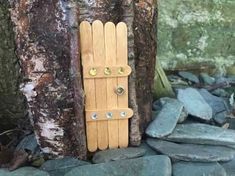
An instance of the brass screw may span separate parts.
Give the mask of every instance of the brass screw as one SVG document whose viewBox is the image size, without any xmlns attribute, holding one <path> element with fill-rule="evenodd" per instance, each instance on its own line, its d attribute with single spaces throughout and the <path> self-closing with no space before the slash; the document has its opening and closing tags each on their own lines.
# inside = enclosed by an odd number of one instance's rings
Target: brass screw
<svg viewBox="0 0 235 176">
<path fill-rule="evenodd" d="M 125 69 L 122 67 L 121 66 L 118 70 L 118 74 L 122 75 L 123 74 L 124 74 Z"/>
<path fill-rule="evenodd" d="M 116 89 L 115 93 L 119 96 L 123 95 L 125 91 L 124 87 L 120 86 L 119 85 Z"/>
<path fill-rule="evenodd" d="M 104 71 L 105 76 L 106 75 L 110 75 L 111 73 L 111 69 L 108 67 L 106 67 Z"/>
<path fill-rule="evenodd" d="M 89 74 L 92 76 L 96 76 L 97 74 L 97 69 L 96 68 L 92 68 L 89 70 Z"/>
</svg>

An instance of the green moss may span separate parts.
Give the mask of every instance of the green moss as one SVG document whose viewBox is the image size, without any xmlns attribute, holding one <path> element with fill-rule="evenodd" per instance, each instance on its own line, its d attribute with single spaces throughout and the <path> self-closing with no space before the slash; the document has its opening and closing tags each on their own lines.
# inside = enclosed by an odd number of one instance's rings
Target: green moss
<svg viewBox="0 0 235 176">
<path fill-rule="evenodd" d="M 233 13 L 235 6 L 235 1 L 229 0 L 197 0 L 199 1 L 191 0 L 166 0 L 162 1 L 158 1 L 159 5 L 158 35 L 158 58 L 165 69 L 177 69 L 178 66 L 187 68 L 187 66 L 197 63 L 202 63 L 206 62 L 211 63 L 211 66 L 216 66 L 218 71 L 225 71 L 227 66 L 235 64 L 235 13 Z"/>
<path fill-rule="evenodd" d="M 8 1 L 0 0 L 0 39 L 0 97 L 0 121 L 1 127 L 0 125 L 1 130 L 9 128 L 17 124 L 18 120 L 24 118 L 26 113 L 26 109 L 23 95 L 21 93 L 19 90 L 20 73 L 18 60 L 15 54 L 15 48 L 14 37 L 13 26 L 10 19 L 9 9 L 9 5 Z"/>
</svg>

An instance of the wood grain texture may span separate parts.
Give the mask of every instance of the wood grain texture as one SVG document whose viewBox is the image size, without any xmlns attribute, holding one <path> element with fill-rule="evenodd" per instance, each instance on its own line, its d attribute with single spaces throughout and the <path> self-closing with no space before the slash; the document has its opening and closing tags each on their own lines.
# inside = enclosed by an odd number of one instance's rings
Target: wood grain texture
<svg viewBox="0 0 235 176">
<path fill-rule="evenodd" d="M 112 66 L 116 64 L 116 28 L 114 24 L 110 22 L 107 22 L 105 25 L 105 45 L 106 61 L 106 65 L 108 66 Z M 117 96 L 114 90 L 117 85 L 117 78 L 107 78 L 107 109 L 113 108 L 117 108 Z M 111 120 L 109 121 L 108 122 L 109 144 L 109 148 L 117 148 L 118 146 L 118 120 Z"/>
<path fill-rule="evenodd" d="M 127 40 L 127 28 L 125 23 L 121 22 L 119 23 L 118 23 L 116 28 L 117 40 L 117 64 L 120 65 L 127 65 L 128 59 Z M 128 120 L 126 119 L 122 120 L 119 120 L 119 147 L 127 147 L 128 145 Z M 122 77 L 124 78 L 117 78 L 118 80 L 118 85 L 122 86 L 126 90 L 123 96 L 118 96 L 118 108 L 128 107 L 128 78 L 126 77 Z"/>
<path fill-rule="evenodd" d="M 94 64 L 93 51 L 93 49 L 92 44 L 93 46 L 92 37 L 92 31 L 90 23 L 89 23 L 85 21 L 80 24 L 80 33 L 81 47 L 82 65 L 85 66 L 89 66 Z M 91 95 L 95 95 L 95 80 L 93 79 L 84 79 L 85 100 L 85 109 L 87 110 L 96 108 L 96 96 L 88 96 Z M 97 135 L 93 135 L 97 133 L 97 122 L 95 121 L 91 121 L 86 124 L 87 142 L 87 144 L 88 150 L 92 152 L 97 150 L 97 141 L 98 143 Z"/>
<path fill-rule="evenodd" d="M 133 116 L 133 110 L 128 108 L 128 76 L 132 69 L 128 66 L 127 33 L 127 28 L 125 23 L 120 23 L 116 26 L 111 22 L 107 22 L 104 26 L 101 21 L 96 20 L 92 23 L 92 27 L 88 22 L 82 22 L 80 26 L 82 59 L 83 67 L 84 88 L 86 95 L 86 115 L 87 133 L 88 151 L 94 151 L 98 149 L 103 150 L 109 148 L 128 147 L 128 119 Z M 119 86 L 124 89 L 124 93 L 117 92 Z M 96 118 L 92 115 L 96 113 Z M 112 115 L 108 118 L 107 114 Z"/>
<path fill-rule="evenodd" d="M 98 66 L 102 66 L 105 62 L 105 52 L 104 33 L 104 29 L 103 24 L 101 21 L 97 20 L 92 23 L 93 37 L 93 48 L 94 60 L 94 64 Z M 99 78 L 95 80 L 96 98 L 96 108 L 99 109 L 106 109 L 107 107 L 107 83 L 105 78 Z M 99 121 L 97 122 L 98 134 L 98 148 L 102 150 L 106 149 L 108 146 L 108 122 L 106 121 Z"/>
</svg>

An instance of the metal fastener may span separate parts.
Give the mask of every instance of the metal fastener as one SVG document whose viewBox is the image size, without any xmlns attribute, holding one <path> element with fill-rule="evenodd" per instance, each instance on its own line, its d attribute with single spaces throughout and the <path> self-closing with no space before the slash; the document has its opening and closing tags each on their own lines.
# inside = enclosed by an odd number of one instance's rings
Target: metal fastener
<svg viewBox="0 0 235 176">
<path fill-rule="evenodd" d="M 121 112 L 120 115 L 122 117 L 124 117 L 128 114 L 125 112 Z"/>
<path fill-rule="evenodd" d="M 125 69 L 122 67 L 121 66 L 118 70 L 118 74 L 122 75 L 123 74 L 124 74 Z"/>
<path fill-rule="evenodd" d="M 89 70 L 89 74 L 92 76 L 96 76 L 97 74 L 97 69 L 96 68 L 92 68 Z"/>
<path fill-rule="evenodd" d="M 93 120 L 97 120 L 98 116 L 97 117 L 97 113 L 93 113 L 91 117 Z"/>
<path fill-rule="evenodd" d="M 109 67 L 105 67 L 104 74 L 107 75 L 111 75 L 111 69 Z"/>
<path fill-rule="evenodd" d="M 124 87 L 120 86 L 118 86 L 115 91 L 116 94 L 120 96 L 124 94 L 125 92 L 125 91 Z"/>
<path fill-rule="evenodd" d="M 112 118 L 113 115 L 112 112 L 108 112 L 107 111 L 106 116 L 108 119 Z"/>
</svg>

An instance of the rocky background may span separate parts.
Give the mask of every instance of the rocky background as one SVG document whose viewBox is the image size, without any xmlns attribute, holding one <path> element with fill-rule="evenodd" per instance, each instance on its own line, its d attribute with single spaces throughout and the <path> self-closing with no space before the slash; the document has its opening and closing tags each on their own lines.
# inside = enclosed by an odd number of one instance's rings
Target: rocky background
<svg viewBox="0 0 235 176">
<path fill-rule="evenodd" d="M 2 166 L 9 166 L 11 172 L 5 169 L 0 169 L 0 176 L 23 176 L 27 175 L 54 176 L 90 176 L 94 175 L 99 176 L 187 176 L 235 176 L 235 98 L 234 94 L 235 90 L 235 75 L 223 77 L 215 75 L 211 76 L 205 73 L 198 75 L 188 72 L 182 71 L 172 75 L 167 75 L 175 94 L 174 98 L 164 97 L 154 101 L 152 105 L 152 120 L 145 131 L 144 137 L 140 146 L 117 149 L 110 149 L 102 151 L 97 151 L 90 154 L 88 160 L 82 160 L 72 157 L 67 157 L 60 159 L 53 159 L 49 156 L 42 153 L 33 134 L 25 136 L 19 143 L 16 148 L 12 162 L 7 163 L 3 159 Z"/>
<path fill-rule="evenodd" d="M 159 0 L 158 3 L 159 14 L 158 27 L 158 58 L 161 62 L 164 68 L 169 70 L 176 69 L 205 69 L 217 67 L 217 70 L 222 73 L 227 72 L 234 72 L 235 56 L 235 34 L 234 30 L 235 26 L 235 16 L 234 12 L 235 6 L 235 1 L 231 0 L 197 0 L 199 1 L 191 0 Z"/>
</svg>

